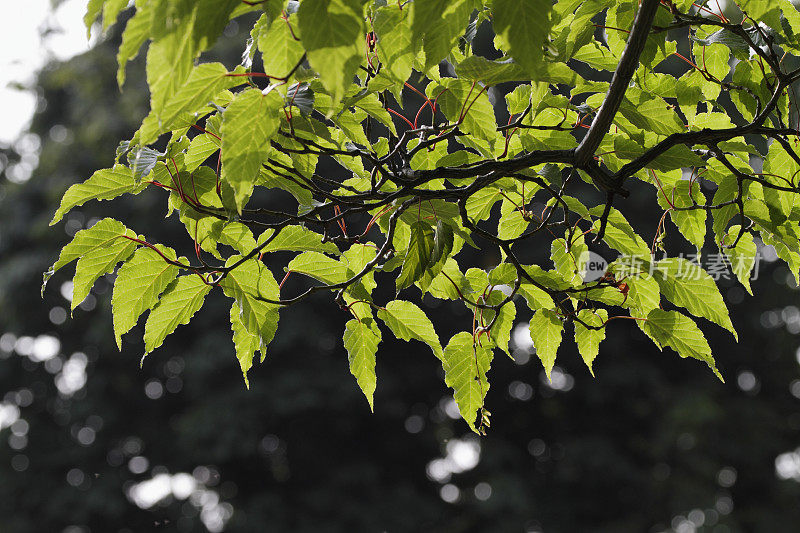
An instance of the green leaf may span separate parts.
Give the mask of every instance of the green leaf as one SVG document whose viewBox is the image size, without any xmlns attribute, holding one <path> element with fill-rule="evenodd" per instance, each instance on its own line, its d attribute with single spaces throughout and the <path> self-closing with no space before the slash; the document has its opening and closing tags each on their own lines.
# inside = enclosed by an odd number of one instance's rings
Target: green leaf
<svg viewBox="0 0 800 533">
<path fill-rule="evenodd" d="M 470 291 L 469 284 L 464 275 L 459 269 L 458 265 L 454 259 L 450 256 L 445 262 L 437 276 L 432 279 L 429 284 L 425 286 L 425 290 L 434 297 L 442 299 L 456 300 L 460 298 L 459 291 Z M 423 284 L 427 283 L 427 278 L 423 278 Z"/>
<path fill-rule="evenodd" d="M 186 228 L 188 236 L 197 242 L 202 249 L 221 260 L 221 255 L 217 249 L 225 223 L 225 221 L 198 211 L 172 190 L 168 204 L 170 209 L 178 209 L 180 219 Z M 178 179 L 181 184 L 181 189 L 192 199 L 207 207 L 222 209 L 222 204 L 216 192 L 217 177 L 213 170 L 208 167 L 201 167 L 192 173 L 180 173 Z M 167 177 L 167 183 L 172 182 L 171 178 Z"/>
<path fill-rule="evenodd" d="M 206 63 L 193 67 L 186 80 L 183 84 L 167 101 L 159 117 L 163 129 L 169 129 L 180 115 L 184 113 L 192 113 L 204 107 L 220 92 L 241 83 L 239 79 L 227 76 L 228 72 L 224 65 L 220 63 Z"/>
<path fill-rule="evenodd" d="M 71 303 L 71 310 L 75 309 L 88 295 L 93 285 L 100 276 L 112 272 L 116 267 L 118 263 L 127 259 L 133 254 L 137 244 L 133 241 L 117 235 L 99 244 L 81 256 L 77 261 L 75 275 L 73 279 L 73 291 Z"/>
<path fill-rule="evenodd" d="M 376 94 L 367 94 L 364 98 L 360 99 L 356 105 L 356 107 L 361 109 L 368 113 L 373 118 L 379 121 L 390 130 L 392 134 L 397 135 L 396 128 L 388 111 L 383 106 Z M 386 139 L 384 136 L 380 139 Z"/>
<path fill-rule="evenodd" d="M 150 313 L 146 321 L 144 337 L 145 351 L 141 361 L 150 353 L 161 345 L 166 337 L 176 329 L 178 325 L 187 324 L 198 310 L 202 307 L 205 297 L 211 289 L 199 276 L 192 274 L 179 277 L 168 286 Z"/>
<path fill-rule="evenodd" d="M 273 339 L 277 328 L 280 306 L 265 300 L 277 301 L 280 297 L 278 285 L 269 269 L 262 263 L 254 259 L 248 259 L 228 273 L 219 283 L 225 295 L 234 299 L 240 310 L 240 317 L 246 329 L 250 334 L 259 336 L 260 342 L 259 350 L 264 354 L 266 347 Z M 226 263 L 226 267 L 230 267 L 243 258 L 239 256 L 232 256 Z"/>
<path fill-rule="evenodd" d="M 523 283 L 529 283 L 528 277 L 533 280 L 533 284 L 537 284 L 541 287 L 551 288 L 557 290 L 563 290 L 569 288 L 569 284 L 565 282 L 560 274 L 554 270 L 552 271 L 546 271 L 536 265 L 523 265 L 527 277 L 525 277 Z"/>
<path fill-rule="evenodd" d="M 193 138 L 188 149 L 185 154 L 184 161 L 184 165 L 187 171 L 191 172 L 195 170 L 207 159 L 221 147 L 221 140 L 208 133 L 203 133 Z"/>
<path fill-rule="evenodd" d="M 523 282 L 520 287 L 519 292 L 525 299 L 529 309 L 536 311 L 540 309 L 548 309 L 553 308 L 555 304 L 551 296 L 541 288 L 529 283 Z"/>
<path fill-rule="evenodd" d="M 439 219 L 436 225 L 434 237 L 433 249 L 430 260 L 431 267 L 437 263 L 443 263 L 450 255 L 454 248 L 455 241 L 453 228 L 448 224 Z"/>
<path fill-rule="evenodd" d="M 417 43 L 417 49 L 421 43 L 425 56 L 424 72 L 428 71 L 448 55 L 455 45 L 459 37 L 464 34 L 469 21 L 469 17 L 476 4 L 471 0 L 416 0 L 412 4 L 411 24 L 412 36 L 412 42 Z"/>
<path fill-rule="evenodd" d="M 504 305 L 500 310 L 496 321 L 491 331 L 491 337 L 497 347 L 511 357 L 509 346 L 513 324 L 516 317 L 516 308 L 512 300 Z"/>
<path fill-rule="evenodd" d="M 293 34 L 292 27 L 297 21 L 296 17 L 290 17 L 286 20 L 278 16 L 272 22 L 268 31 L 261 32 L 258 38 L 258 47 L 262 54 L 264 72 L 275 77 L 284 77 L 288 75 L 301 59 L 304 53 L 303 47 Z"/>
<path fill-rule="evenodd" d="M 407 17 L 408 10 L 403 10 L 400 5 L 392 4 L 378 9 L 373 22 L 373 26 L 377 39 L 377 49 L 379 57 L 385 69 L 400 83 L 407 81 L 411 74 L 414 55 L 412 36 Z"/>
<path fill-rule="evenodd" d="M 224 224 L 219 232 L 218 237 L 219 244 L 223 244 L 233 248 L 242 255 L 250 254 L 256 247 L 256 242 L 249 228 L 240 222 L 229 222 Z"/>
<path fill-rule="evenodd" d="M 576 51 L 573 57 L 573 59 L 583 62 L 598 70 L 614 71 L 618 63 L 618 59 L 614 57 L 606 48 L 594 42 L 592 42 Z"/>
<path fill-rule="evenodd" d="M 733 203 L 720 209 L 713 210 L 713 217 L 712 230 L 717 240 L 722 237 L 728 224 L 738 211 L 738 207 Z M 731 175 L 730 179 L 721 180 L 715 193 L 713 199 L 713 204 L 718 204 L 735 200 L 738 190 L 737 182 Z"/>
<path fill-rule="evenodd" d="M 87 38 L 89 38 L 92 26 L 100 15 L 101 11 L 106 0 L 89 0 L 87 6 L 87 10 L 83 18 L 83 22 L 87 29 Z"/>
<path fill-rule="evenodd" d="M 120 11 L 124 9 L 129 4 L 128 0 L 89 0 L 87 7 L 87 11 L 84 17 L 84 23 L 87 29 L 87 39 L 90 35 L 92 26 L 96 21 L 102 11 L 102 30 L 105 31 L 115 22 Z"/>
<path fill-rule="evenodd" d="M 467 332 L 460 332 L 453 336 L 444 350 L 442 358 L 446 384 L 454 390 L 454 397 L 460 413 L 473 431 L 478 432 L 474 423 L 478 417 L 478 412 L 483 408 L 484 400 L 489 388 L 487 373 L 493 358 L 492 352 L 489 348 L 474 344 L 472 335 Z"/>
<path fill-rule="evenodd" d="M 352 277 L 354 273 L 341 261 L 326 256 L 321 253 L 313 251 L 307 251 L 297 256 L 288 263 L 286 270 L 288 271 L 301 273 L 314 278 L 324 283 L 331 285 L 343 283 Z"/>
<path fill-rule="evenodd" d="M 573 236 L 568 247 L 566 239 L 557 239 L 552 242 L 551 247 L 551 257 L 556 269 L 565 281 L 574 286 L 582 283 L 585 270 L 589 255 L 588 245 L 587 247 L 582 236 Z"/>
<path fill-rule="evenodd" d="M 331 95 L 335 104 L 341 101 L 350 85 L 355 74 L 365 55 L 364 44 L 364 18 L 362 6 L 358 0 L 306 0 L 301 3 L 297 14 L 299 34 L 312 68 L 319 73 L 323 85 Z"/>
<path fill-rule="evenodd" d="M 277 111 L 282 105 L 282 100 L 279 94 L 273 91 L 266 95 L 255 89 L 247 89 L 236 96 L 223 114 L 222 135 L 222 176 L 233 188 L 236 207 L 240 214 L 243 207 L 250 195 L 262 165 L 266 158 L 270 139 L 276 132 L 280 124 Z"/>
<path fill-rule="evenodd" d="M 730 49 L 723 44 L 712 44 L 703 47 L 699 54 L 696 53 L 705 69 L 719 81 L 723 81 L 730 71 L 729 60 L 730 62 Z"/>
<path fill-rule="evenodd" d="M 231 13 L 240 4 L 240 0 L 218 0 L 197 2 L 175 2 L 153 1 L 146 4 L 149 9 L 152 5 L 150 35 L 154 38 L 148 50 L 146 67 L 147 79 L 151 95 L 151 110 L 156 116 L 160 116 L 169 100 L 184 83 L 192 70 L 194 61 L 201 52 L 211 46 L 227 24 Z M 142 142 L 147 145 L 151 140 L 143 136 Z"/>
<path fill-rule="evenodd" d="M 705 318 L 728 330 L 738 339 L 738 336 L 733 326 L 727 309 L 720 293 L 714 281 L 708 273 L 699 266 L 683 258 L 665 258 L 655 264 L 654 276 L 659 285 L 662 294 L 674 304 L 683 307 L 696 316 Z"/>
<path fill-rule="evenodd" d="M 589 369 L 590 373 L 594 376 L 592 365 L 599 352 L 599 345 L 604 339 L 606 334 L 605 323 L 608 318 L 608 314 L 605 309 L 601 309 L 594 311 L 588 309 L 584 309 L 578 312 L 577 318 L 589 326 L 598 327 L 601 329 L 594 329 L 588 328 L 578 321 L 574 321 L 574 333 L 579 352 L 583 360 Z"/>
<path fill-rule="evenodd" d="M 499 222 L 497 236 L 502 239 L 515 239 L 523 234 L 529 226 L 530 221 L 525 219 L 523 215 L 518 209 L 514 208 L 513 210 L 502 215 Z"/>
<path fill-rule="evenodd" d="M 331 242 L 322 242 L 322 235 L 302 226 L 287 226 L 262 249 L 263 254 L 276 251 L 313 251 L 339 255 L 339 250 L 335 244 Z M 258 246 L 264 243 L 274 234 L 274 230 L 267 230 L 258 237 Z"/>
<path fill-rule="evenodd" d="M 269 188 L 273 188 L 289 192 L 297 200 L 301 210 L 313 204 L 314 200 L 311 192 L 300 186 L 297 182 L 285 179 L 271 172 L 264 168 L 262 168 L 256 184 Z"/>
<path fill-rule="evenodd" d="M 655 309 L 648 314 L 647 320 L 639 323 L 644 332 L 661 348 L 665 346 L 672 348 L 682 357 L 689 357 L 697 359 L 706 363 L 720 380 L 723 380 L 717 369 L 709 346 L 701 331 L 691 319 L 675 311 L 666 311 Z"/>
<path fill-rule="evenodd" d="M 98 170 L 92 176 L 82 183 L 71 185 L 62 198 L 61 203 L 50 222 L 51 226 L 61 220 L 65 214 L 75 207 L 79 206 L 90 200 L 109 200 L 126 193 L 137 194 L 147 187 L 147 183 L 137 183 L 130 169 L 122 165 L 115 165 L 114 168 Z"/>
<path fill-rule="evenodd" d="M 135 58 L 142 46 L 150 35 L 150 21 L 151 11 L 147 8 L 155 3 L 142 6 L 137 5 L 135 15 L 129 19 L 122 36 L 122 40 L 117 55 L 118 68 L 117 75 L 117 80 L 119 87 L 123 86 L 126 76 L 126 69 L 127 63 Z"/>
<path fill-rule="evenodd" d="M 429 224 L 421 221 L 411 225 L 411 233 L 402 267 L 401 272 L 396 281 L 396 288 L 397 292 L 411 285 L 415 282 L 420 279 L 430 264 L 434 245 L 434 233 Z"/>
<path fill-rule="evenodd" d="M 375 247 L 364 244 L 355 243 L 342 255 L 343 259 L 348 263 L 348 268 L 355 274 L 359 273 L 366 267 L 368 263 L 374 260 L 378 251 Z M 374 279 L 374 270 L 365 274 L 360 280 L 363 285 L 370 293 L 377 285 Z"/>
<path fill-rule="evenodd" d="M 762 179 L 771 184 L 785 187 L 798 182 L 797 177 L 800 172 L 800 167 L 786 150 L 777 142 L 773 142 L 764 161 Z M 797 198 L 797 193 L 793 192 L 776 190 L 762 185 L 763 197 L 770 211 L 770 218 L 779 224 L 788 217 Z M 751 191 L 755 189 L 751 185 Z"/>
<path fill-rule="evenodd" d="M 400 300 L 393 300 L 388 303 L 385 308 L 378 311 L 378 316 L 387 325 L 397 338 L 404 340 L 417 339 L 429 345 L 437 357 L 442 359 L 443 355 L 439 339 L 430 320 L 424 312 L 413 303 Z"/>
<path fill-rule="evenodd" d="M 102 12 L 103 20 L 103 31 L 106 31 L 109 27 L 115 23 L 120 12 L 128 6 L 130 0 L 106 0 L 103 6 L 103 14 Z"/>
<path fill-rule="evenodd" d="M 678 145 L 672 147 L 657 157 L 646 166 L 661 171 L 668 171 L 674 169 L 701 166 L 705 164 L 704 160 L 697 155 L 684 145 Z"/>
<path fill-rule="evenodd" d="M 666 136 L 675 133 L 684 132 L 684 124 L 677 114 L 666 101 L 659 97 L 646 92 L 629 90 L 625 99 L 619 109 L 620 113 L 635 126 L 643 130 Z"/>
<path fill-rule="evenodd" d="M 643 239 L 638 235 L 630 224 L 620 212 L 613 207 L 609 214 L 605 233 L 603 239 L 610 247 L 626 255 L 640 258 L 646 261 L 650 261 L 650 251 L 649 247 Z M 595 216 L 600 216 L 603 209 L 602 205 L 591 209 L 590 213 Z M 599 228 L 599 222 L 595 222 L 595 229 Z"/>
<path fill-rule="evenodd" d="M 442 271 L 451 255 L 458 252 L 463 244 L 463 240 L 459 237 L 457 242 L 450 224 L 446 223 L 441 219 L 438 219 L 434 235 L 433 248 L 429 264 L 422 276 L 417 282 L 420 289 L 424 292 L 428 291 L 429 287 Z"/>
<path fill-rule="evenodd" d="M 675 184 L 675 188 L 667 187 L 657 191 L 658 204 L 665 210 L 670 209 L 670 217 L 684 237 L 700 251 L 704 245 L 707 226 L 707 215 L 704 209 L 681 210 L 694 205 L 703 205 L 707 202 L 699 184 L 692 184 L 688 181 L 682 180 Z M 672 205 L 678 209 L 671 209 Z"/>
<path fill-rule="evenodd" d="M 557 352 L 562 340 L 563 324 L 556 312 L 549 309 L 539 309 L 534 315 L 529 325 L 530 334 L 537 354 L 542 363 L 549 381 L 552 369 L 555 364 Z"/>
<path fill-rule="evenodd" d="M 442 78 L 439 83 L 431 83 L 426 89 L 427 96 L 432 100 L 438 97 L 437 102 L 447 119 L 454 123 L 461 121 L 459 128 L 465 132 L 492 144 L 503 138 L 496 130 L 497 126 L 494 111 L 485 89 L 467 80 L 454 78 Z"/>
<path fill-rule="evenodd" d="M 121 336 L 135 326 L 141 314 L 152 309 L 157 302 L 161 294 L 178 275 L 178 267 L 168 263 L 154 250 L 148 247 L 140 247 L 134 254 L 119 270 L 114 285 L 112 300 L 112 312 L 115 338 L 120 351 L 122 344 Z M 155 248 L 169 259 L 176 260 L 176 253 L 170 248 L 156 243 Z"/>
<path fill-rule="evenodd" d="M 750 295 L 754 295 L 750 285 L 750 274 L 754 266 L 757 259 L 757 248 L 754 242 L 752 234 L 745 232 L 733 248 L 724 246 L 726 242 L 733 244 L 739 233 L 740 226 L 736 225 L 730 228 L 727 235 L 722 239 L 721 248 L 727 256 L 734 274 Z"/>
<path fill-rule="evenodd" d="M 371 328 L 360 320 L 352 319 L 346 323 L 343 339 L 344 345 L 348 353 L 348 357 L 351 374 L 355 377 L 359 386 L 369 402 L 370 408 L 374 412 L 373 398 L 376 387 L 376 376 L 375 372 L 377 347 L 381 339 L 380 331 L 376 328 Z"/>
<path fill-rule="evenodd" d="M 507 82 L 528 80 L 534 77 L 513 60 L 509 59 L 492 61 L 481 56 L 474 55 L 468 57 L 456 66 L 456 72 L 460 78 L 479 81 L 487 85 L 491 86 Z"/>
<path fill-rule="evenodd" d="M 492 187 L 487 187 L 478 190 L 466 200 L 466 209 L 469 217 L 475 222 L 487 219 L 488 218 L 495 203 L 503 199 L 499 189 Z"/>
<path fill-rule="evenodd" d="M 637 276 L 630 276 L 624 279 L 629 288 L 628 297 L 628 305 L 637 317 L 644 318 L 650 311 L 659 307 L 660 301 L 660 291 L 658 283 L 652 276 L 646 274 Z"/>
<path fill-rule="evenodd" d="M 136 237 L 135 233 L 127 228 L 119 221 L 110 218 L 106 218 L 99 221 L 90 228 L 78 231 L 71 242 L 64 246 L 57 261 L 44 274 L 42 289 L 43 293 L 47 282 L 52 275 L 64 266 L 86 254 L 115 240 L 122 235 Z"/>
<path fill-rule="evenodd" d="M 523 68 L 533 77 L 538 76 L 543 59 L 543 48 L 548 37 L 551 23 L 550 16 L 553 6 L 551 0 L 493 0 L 492 4 L 493 24 L 496 34 L 508 45 L 506 50 L 516 61 Z"/>
<path fill-rule="evenodd" d="M 230 319 L 236 356 L 241 368 L 246 387 L 249 388 L 248 372 L 252 366 L 256 350 L 260 352 L 261 344 L 260 337 L 249 332 L 243 323 L 239 306 L 234 302 L 231 307 L 230 312 Z"/>
<path fill-rule="evenodd" d="M 180 32 L 173 32 L 161 38 L 150 43 L 147 54 L 146 67 L 147 79 L 151 97 L 151 112 L 154 117 L 158 117 L 162 112 L 167 101 L 182 85 L 191 71 L 194 54 L 191 44 L 191 31 L 184 27 Z M 159 131 L 158 124 L 145 121 L 140 129 L 143 144 L 149 144 L 154 141 Z"/>
</svg>

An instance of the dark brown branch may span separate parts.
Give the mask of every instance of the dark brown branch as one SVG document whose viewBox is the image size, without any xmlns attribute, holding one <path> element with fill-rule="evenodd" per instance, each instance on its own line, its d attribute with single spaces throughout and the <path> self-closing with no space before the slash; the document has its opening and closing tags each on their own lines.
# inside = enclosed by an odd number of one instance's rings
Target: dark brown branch
<svg viewBox="0 0 800 533">
<path fill-rule="evenodd" d="M 629 37 L 616 70 L 614 74 L 606 97 L 590 127 L 589 131 L 575 151 L 576 156 L 575 161 L 577 168 L 584 168 L 592 159 L 603 138 L 609 130 L 615 116 L 629 86 L 631 80 L 639 64 L 639 60 L 649 34 L 657 10 L 660 4 L 659 0 L 643 0 L 632 25 Z"/>
</svg>

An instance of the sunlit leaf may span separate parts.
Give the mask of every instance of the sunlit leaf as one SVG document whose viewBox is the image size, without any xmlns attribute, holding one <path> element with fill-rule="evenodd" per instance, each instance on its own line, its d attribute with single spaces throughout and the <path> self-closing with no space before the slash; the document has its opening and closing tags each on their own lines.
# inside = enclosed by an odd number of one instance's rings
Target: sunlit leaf
<svg viewBox="0 0 800 533">
<path fill-rule="evenodd" d="M 223 177 L 233 189 L 236 206 L 240 212 L 252 192 L 262 164 L 265 162 L 269 140 L 278 129 L 279 123 L 277 111 L 281 106 L 281 99 L 278 93 L 274 91 L 266 95 L 255 89 L 247 89 L 237 95 L 224 114 L 222 129 L 222 169 Z"/>
<path fill-rule="evenodd" d="M 361 321 L 353 319 L 346 323 L 343 341 L 348 354 L 351 375 L 355 377 L 362 391 L 370 404 L 370 409 L 374 411 L 373 397 L 376 387 L 375 365 L 377 348 L 381 338 L 379 329 L 368 326 Z"/>
<path fill-rule="evenodd" d="M 176 329 L 178 325 L 187 324 L 204 303 L 205 297 L 212 288 L 198 276 L 194 275 L 184 275 L 179 277 L 169 285 L 149 314 L 145 326 L 144 338 L 145 346 L 145 353 L 142 359 L 161 345 L 166 337 Z"/>
<path fill-rule="evenodd" d="M 154 250 L 148 247 L 140 247 L 134 254 L 119 270 L 115 280 L 112 299 L 112 311 L 116 341 L 120 350 L 122 345 L 121 336 L 132 328 L 137 322 L 142 313 L 151 309 L 158 301 L 160 295 L 178 275 L 178 267 L 169 263 L 164 258 L 176 261 L 176 254 L 172 249 L 157 244 Z"/>
<path fill-rule="evenodd" d="M 558 349 L 561 343 L 563 326 L 561 320 L 554 311 L 547 309 L 540 309 L 534 315 L 530 323 L 529 328 L 535 349 L 549 379 L 554 366 Z"/>
<path fill-rule="evenodd" d="M 475 422 L 478 416 L 478 412 L 483 406 L 485 397 L 489 388 L 487 374 L 493 357 L 490 349 L 479 345 L 474 342 L 472 335 L 466 332 L 461 332 L 452 337 L 444 350 L 442 359 L 446 384 L 454 390 L 454 397 L 460 413 L 472 430 L 477 432 Z"/>
<path fill-rule="evenodd" d="M 57 223 L 68 212 L 73 208 L 81 205 L 90 200 L 109 200 L 124 194 L 137 194 L 147 187 L 147 183 L 137 182 L 131 170 L 121 165 L 117 165 L 112 168 L 96 171 L 92 176 L 82 183 L 73 185 L 67 190 L 61 200 L 61 204 L 51 220 L 50 225 Z"/>
</svg>

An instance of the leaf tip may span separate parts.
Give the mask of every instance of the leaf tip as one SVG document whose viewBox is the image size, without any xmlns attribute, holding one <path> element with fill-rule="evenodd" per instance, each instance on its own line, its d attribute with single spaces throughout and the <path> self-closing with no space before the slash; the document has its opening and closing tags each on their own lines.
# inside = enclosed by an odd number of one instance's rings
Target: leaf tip
<svg viewBox="0 0 800 533">
<path fill-rule="evenodd" d="M 41 297 L 43 298 L 47 283 L 52 276 L 54 272 L 51 267 L 51 269 L 43 273 L 43 281 L 41 287 L 40 294 L 41 292 Z"/>
</svg>

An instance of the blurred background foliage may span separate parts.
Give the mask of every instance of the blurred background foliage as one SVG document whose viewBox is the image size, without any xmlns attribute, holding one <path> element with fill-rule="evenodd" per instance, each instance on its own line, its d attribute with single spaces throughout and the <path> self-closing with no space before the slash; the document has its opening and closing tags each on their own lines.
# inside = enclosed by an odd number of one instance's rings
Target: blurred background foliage
<svg viewBox="0 0 800 533">
<path fill-rule="evenodd" d="M 246 390 L 231 345 L 227 311 L 221 298 L 176 332 L 139 369 L 141 331 L 130 333 L 120 354 L 112 338 L 109 282 L 102 280 L 71 318 L 67 316 L 68 274 L 58 274 L 40 299 L 41 276 L 71 234 L 109 213 L 152 239 L 190 244 L 177 220 L 164 218 L 163 192 L 153 189 L 134 199 L 89 204 L 52 229 L 47 224 L 66 187 L 111 164 L 117 143 L 129 137 L 146 112 L 148 100 L 141 61 L 133 65 L 122 93 L 115 84 L 115 31 L 87 54 L 45 68 L 38 78 L 39 107 L 29 132 L 13 145 L 0 149 L 0 452 L 0 531 L 85 533 L 163 531 L 440 531 L 444 532 L 699 531 L 792 531 L 800 521 L 800 386 L 798 293 L 786 268 L 762 260 L 752 299 L 731 282 L 722 282 L 741 341 L 738 345 L 719 329 L 710 338 L 725 385 L 698 363 L 659 353 L 629 321 L 613 322 L 591 378 L 570 341 L 564 344 L 551 385 L 525 340 L 527 323 L 516 338 L 515 362 L 497 355 L 491 372 L 492 386 L 487 399 L 493 423 L 487 438 L 475 439 L 464 424 L 442 382 L 438 362 L 422 344 L 385 339 L 379 360 L 375 415 L 371 413 L 349 372 L 340 334 L 348 315 L 322 296 L 283 312 L 281 329 L 264 362 L 250 373 L 251 390 Z M 444 340 L 472 319 L 463 308 L 431 300 L 425 302 L 438 309 L 437 329 Z M 237 63 L 248 25 L 232 23 L 214 54 L 230 65 Z M 620 208 L 635 225 L 653 226 L 652 212 L 637 212 L 635 197 Z M 492 253 L 471 259 L 491 263 Z"/>
</svg>

